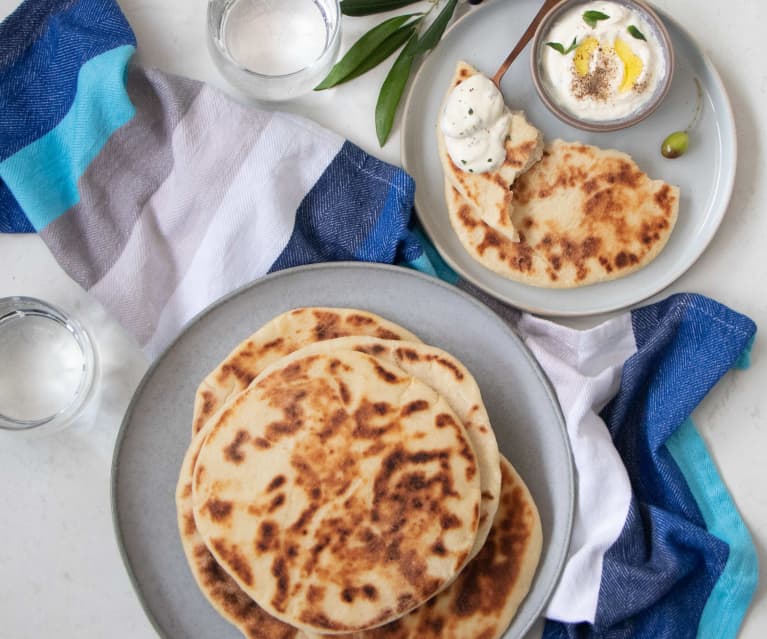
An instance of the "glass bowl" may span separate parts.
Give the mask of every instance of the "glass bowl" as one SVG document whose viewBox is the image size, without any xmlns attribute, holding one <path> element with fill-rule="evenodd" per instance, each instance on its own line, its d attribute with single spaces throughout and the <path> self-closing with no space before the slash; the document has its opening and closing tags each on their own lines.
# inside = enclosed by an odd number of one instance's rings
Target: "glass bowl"
<svg viewBox="0 0 767 639">
<path fill-rule="evenodd" d="M 651 31 L 650 37 L 655 39 L 664 68 L 651 96 L 629 113 L 616 118 L 584 117 L 574 112 L 558 100 L 551 82 L 544 68 L 544 51 L 549 55 L 547 44 L 551 30 L 565 14 L 580 6 L 606 4 L 592 0 L 563 0 L 549 11 L 540 24 L 533 38 L 531 54 L 531 74 L 539 97 L 551 112 L 567 124 L 580 129 L 599 132 L 614 131 L 632 126 L 645 119 L 657 109 L 670 89 L 675 62 L 673 48 L 669 34 L 661 19 L 648 4 L 640 0 L 609 0 L 614 3 L 639 15 Z M 627 40 L 631 40 L 632 34 L 627 36 Z"/>
<path fill-rule="evenodd" d="M 29 297 L 10 297 L 0 299 L 0 431 L 54 431 L 71 424 L 83 411 L 92 398 L 99 375 L 99 364 L 96 350 L 88 331 L 76 320 L 57 307 L 41 300 Z"/>
<path fill-rule="evenodd" d="M 213 60 L 226 79 L 241 91 L 259 100 L 282 101 L 297 97 L 309 91 L 326 76 L 338 53 L 341 37 L 341 14 L 338 0 L 209 0 L 207 13 L 208 43 Z"/>
</svg>

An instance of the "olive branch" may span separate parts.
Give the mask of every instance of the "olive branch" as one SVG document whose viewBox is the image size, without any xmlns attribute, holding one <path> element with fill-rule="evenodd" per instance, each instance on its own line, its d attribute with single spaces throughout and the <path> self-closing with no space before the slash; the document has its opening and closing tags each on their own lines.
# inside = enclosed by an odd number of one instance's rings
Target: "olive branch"
<svg viewBox="0 0 767 639">
<path fill-rule="evenodd" d="M 379 143 L 382 147 L 389 137 L 402 97 L 416 59 L 434 48 L 440 40 L 455 11 L 459 0 L 430 0 L 431 6 L 427 11 L 396 16 L 385 20 L 368 31 L 354 43 L 340 61 L 336 63 L 315 90 L 324 90 L 354 79 L 375 67 L 401 49 L 380 89 L 375 110 L 375 126 Z M 414 4 L 420 0 L 341 0 L 340 5 L 342 13 L 347 16 L 365 16 L 397 9 Z M 429 22 L 428 17 L 442 5 L 434 18 Z"/>
</svg>

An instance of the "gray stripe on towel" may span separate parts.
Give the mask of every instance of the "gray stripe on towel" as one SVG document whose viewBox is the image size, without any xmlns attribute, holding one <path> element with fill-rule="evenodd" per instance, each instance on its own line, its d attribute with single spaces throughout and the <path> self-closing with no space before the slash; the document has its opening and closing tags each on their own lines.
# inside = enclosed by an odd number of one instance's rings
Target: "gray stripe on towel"
<svg viewBox="0 0 767 639">
<path fill-rule="evenodd" d="M 136 110 L 136 116 L 113 134 L 79 180 L 80 202 L 45 227 L 40 234 L 66 272 L 87 290 L 103 277 L 118 259 L 145 204 L 171 172 L 173 167 L 172 138 L 173 132 L 201 90 L 200 82 L 130 65 L 126 90 Z"/>
</svg>

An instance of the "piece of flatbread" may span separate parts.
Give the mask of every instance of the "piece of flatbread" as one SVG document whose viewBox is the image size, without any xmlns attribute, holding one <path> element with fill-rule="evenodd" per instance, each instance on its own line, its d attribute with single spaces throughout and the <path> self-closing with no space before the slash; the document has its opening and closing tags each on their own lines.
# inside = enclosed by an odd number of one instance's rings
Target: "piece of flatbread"
<svg viewBox="0 0 767 639">
<path fill-rule="evenodd" d="M 402 327 L 372 313 L 355 309 L 308 307 L 292 310 L 275 317 L 230 352 L 226 357 L 201 383 L 195 395 L 193 418 L 193 434 L 199 432 L 203 426 L 227 399 L 244 390 L 266 366 L 310 343 L 351 335 L 368 335 L 386 339 L 397 339 L 420 342 L 416 336 Z"/>
<path fill-rule="evenodd" d="M 515 241 L 518 237 L 513 221 L 512 214 L 514 205 L 511 188 L 518 176 L 540 159 L 543 147 L 542 133 L 528 122 L 521 111 L 512 111 L 508 137 L 505 143 L 506 159 L 498 169 L 482 173 L 470 173 L 457 166 L 448 153 L 441 127 L 442 114 L 448 97 L 454 88 L 467 79 L 480 72 L 466 62 L 460 61 L 457 66 L 455 74 L 439 112 L 440 116 L 437 125 L 437 137 L 440 161 L 446 178 L 473 209 L 477 217 L 503 235 Z"/>
<path fill-rule="evenodd" d="M 332 634 L 379 626 L 409 612 L 448 585 L 465 565 L 477 534 L 481 496 L 478 464 L 467 432 L 444 398 L 433 389 L 393 365 L 364 353 L 351 351 L 306 355 L 299 351 L 276 362 L 226 408 L 212 426 L 194 465 L 192 492 L 194 520 L 207 548 L 247 595 L 272 616 L 301 629 Z"/>
<path fill-rule="evenodd" d="M 502 488 L 501 501 L 488 538 L 480 554 L 469 563 L 452 585 L 411 613 L 380 628 L 344 635 L 342 639 L 499 639 L 505 632 L 531 587 L 542 551 L 542 528 L 539 513 L 527 486 L 507 459 L 501 455 Z M 322 639 L 317 635 L 309 634 L 310 639 Z"/>
<path fill-rule="evenodd" d="M 322 341 L 305 347 L 301 352 L 307 355 L 317 353 L 331 354 L 337 350 L 349 350 L 367 353 L 386 362 L 394 364 L 408 374 L 428 385 L 443 397 L 466 429 L 476 455 L 480 474 L 481 503 L 479 525 L 475 541 L 470 554 L 470 558 L 475 556 L 481 549 L 488 534 L 498 507 L 501 488 L 501 476 L 498 445 L 485 408 L 478 385 L 468 369 L 455 357 L 439 348 L 419 343 L 390 340 L 364 336 L 354 336 Z"/>
<path fill-rule="evenodd" d="M 578 143 L 556 140 L 546 145 L 541 160 L 517 179 L 513 187 L 514 199 L 512 222 L 519 231 L 520 241 L 515 243 L 484 222 L 459 192 L 446 185 L 446 198 L 450 221 L 463 246 L 472 257 L 488 268 L 510 279 L 536 286 L 558 288 L 573 288 L 624 276 L 641 268 L 657 257 L 669 239 L 677 219 L 679 204 L 679 189 L 661 180 L 651 180 L 627 154 Z"/>
<path fill-rule="evenodd" d="M 192 477 L 196 459 L 207 434 L 204 430 L 194 437 L 183 461 L 176 493 L 178 524 L 183 550 L 193 575 L 201 591 L 217 611 L 228 621 L 238 628 L 247 639 L 306 639 L 308 635 L 268 614 L 245 593 L 236 582 L 218 563 L 205 544 L 197 529 L 193 514 L 192 495 Z M 216 421 L 215 415 L 211 423 Z"/>
<path fill-rule="evenodd" d="M 357 350 L 398 365 L 402 370 L 426 383 L 444 397 L 464 425 L 473 445 L 480 471 L 481 504 L 478 531 L 470 554 L 473 558 L 481 549 L 490 530 L 500 500 L 501 478 L 498 446 L 484 406 L 479 388 L 470 372 L 453 356 L 439 349 L 419 343 L 389 340 L 366 336 L 351 336 L 317 342 L 302 349 L 305 354 L 338 350 Z M 251 639 L 269 639 L 294 630 L 266 613 L 242 591 L 234 580 L 221 568 L 205 545 L 197 530 L 193 515 L 192 494 L 192 476 L 197 456 L 211 424 L 217 419 L 215 415 L 193 439 L 181 468 L 176 497 L 179 526 L 183 548 L 193 574 L 202 592 L 219 612 Z M 304 632 L 296 631 L 298 637 L 304 637 Z M 286 639 L 294 637 L 287 633 Z"/>
</svg>

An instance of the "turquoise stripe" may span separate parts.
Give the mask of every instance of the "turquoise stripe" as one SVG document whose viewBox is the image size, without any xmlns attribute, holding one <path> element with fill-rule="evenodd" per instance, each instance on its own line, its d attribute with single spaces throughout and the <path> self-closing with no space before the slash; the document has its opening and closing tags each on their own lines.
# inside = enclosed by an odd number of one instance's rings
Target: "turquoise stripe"
<svg viewBox="0 0 767 639">
<path fill-rule="evenodd" d="M 39 231 L 79 201 L 78 180 L 92 160 L 96 157 L 113 132 L 132 118 L 135 110 L 128 97 L 125 84 L 127 64 L 135 49 L 134 45 L 124 45 L 94 57 L 84 64 L 78 74 L 77 91 L 71 108 L 57 126 L 43 136 L 0 163 L 0 174 L 35 229 Z"/>
<path fill-rule="evenodd" d="M 417 259 L 403 264 L 403 265 L 428 274 L 433 275 L 451 284 L 456 284 L 460 277 L 448 266 L 422 231 L 420 227 L 412 229 L 414 235 L 416 235 L 424 252 Z"/>
<path fill-rule="evenodd" d="M 698 639 L 726 639 L 735 638 L 755 590 L 758 579 L 758 558 L 749 533 L 715 467 L 703 441 L 690 418 L 667 441 L 666 446 L 684 475 L 701 512 L 709 532 L 729 545 L 729 556 L 724 570 L 715 585 L 704 608 L 700 621 L 697 634 Z"/>
<path fill-rule="evenodd" d="M 746 347 L 737 360 L 733 366 L 734 368 L 741 369 L 749 369 L 751 362 L 751 353 L 755 339 L 756 335 L 753 335 Z"/>
</svg>

